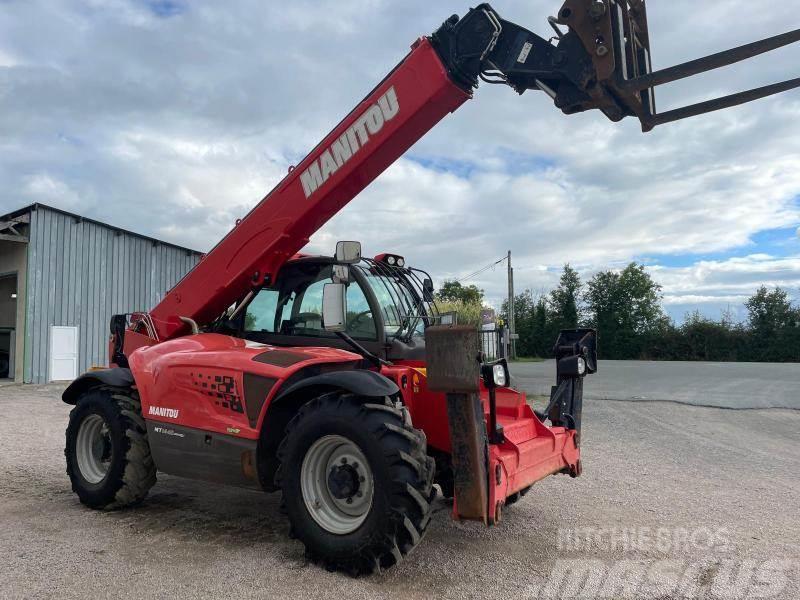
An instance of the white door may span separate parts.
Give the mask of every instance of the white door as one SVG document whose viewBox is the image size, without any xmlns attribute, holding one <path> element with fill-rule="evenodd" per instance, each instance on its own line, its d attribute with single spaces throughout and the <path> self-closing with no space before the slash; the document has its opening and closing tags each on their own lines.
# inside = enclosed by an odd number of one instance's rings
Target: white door
<svg viewBox="0 0 800 600">
<path fill-rule="evenodd" d="M 50 363 L 50 381 L 66 381 L 75 379 L 77 376 L 78 360 L 78 327 L 52 326 L 50 340 L 51 340 Z"/>
</svg>

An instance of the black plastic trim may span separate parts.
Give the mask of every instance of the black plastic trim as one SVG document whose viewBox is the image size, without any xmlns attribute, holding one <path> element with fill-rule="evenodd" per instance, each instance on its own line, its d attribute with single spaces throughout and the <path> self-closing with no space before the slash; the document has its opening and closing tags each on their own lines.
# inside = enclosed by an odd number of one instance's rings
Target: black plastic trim
<svg viewBox="0 0 800 600">
<path fill-rule="evenodd" d="M 363 397 L 374 398 L 392 396 L 400 392 L 399 388 L 393 381 L 382 375 L 373 371 L 365 370 L 350 370 L 346 371 L 336 371 L 306 378 L 280 391 L 278 395 L 273 402 L 279 402 L 282 398 L 294 393 L 301 389 L 318 386 L 322 387 L 339 388 Z"/>
<path fill-rule="evenodd" d="M 87 372 L 79 377 L 70 384 L 62 394 L 62 401 L 71 405 L 76 405 L 79 397 L 91 388 L 103 385 L 125 388 L 134 385 L 135 381 L 130 369 L 126 368 L 114 368 Z"/>
</svg>

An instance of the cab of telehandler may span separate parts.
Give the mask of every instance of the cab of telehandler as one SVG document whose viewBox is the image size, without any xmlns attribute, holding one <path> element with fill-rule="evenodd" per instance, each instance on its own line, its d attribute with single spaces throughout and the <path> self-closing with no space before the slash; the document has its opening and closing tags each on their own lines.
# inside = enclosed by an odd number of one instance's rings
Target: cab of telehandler
<svg viewBox="0 0 800 600">
<path fill-rule="evenodd" d="M 273 284 L 264 286 L 242 306 L 237 307 L 238 313 L 232 323 L 239 336 L 250 341 L 279 346 L 324 346 L 352 350 L 351 340 L 385 361 L 425 361 L 425 328 L 439 322 L 440 316 L 434 297 L 432 280 L 426 272 L 407 266 L 404 258 L 396 254 L 383 253 L 373 258 L 362 258 L 359 251 L 357 260 L 347 261 L 340 250 L 335 257 L 297 257 L 284 266 Z M 323 321 L 323 307 L 326 294 L 331 295 L 336 285 L 343 286 L 343 305 L 345 316 L 341 327 L 334 333 Z"/>
</svg>

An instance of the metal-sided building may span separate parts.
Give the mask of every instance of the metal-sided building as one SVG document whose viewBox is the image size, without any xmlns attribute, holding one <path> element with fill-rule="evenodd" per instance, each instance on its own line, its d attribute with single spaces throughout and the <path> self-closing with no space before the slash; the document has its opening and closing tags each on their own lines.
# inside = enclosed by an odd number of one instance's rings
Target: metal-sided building
<svg viewBox="0 0 800 600">
<path fill-rule="evenodd" d="M 198 262 L 201 253 L 41 204 L 34 204 L 0 217 L 0 377 L 27 383 L 43 383 L 70 379 L 94 366 L 107 365 L 109 322 L 112 315 L 150 309 Z"/>
</svg>

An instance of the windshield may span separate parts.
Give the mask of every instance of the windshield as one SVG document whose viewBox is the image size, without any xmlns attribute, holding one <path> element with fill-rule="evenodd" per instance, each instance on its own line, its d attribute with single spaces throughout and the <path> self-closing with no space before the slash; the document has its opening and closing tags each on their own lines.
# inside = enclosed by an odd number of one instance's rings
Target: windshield
<svg viewBox="0 0 800 600">
<path fill-rule="evenodd" d="M 383 265 L 371 260 L 365 260 L 357 267 L 364 276 L 375 295 L 383 317 L 386 336 L 407 339 L 424 336 L 425 327 L 433 322 L 438 314 L 434 303 L 425 301 L 422 296 L 422 283 L 413 270 Z"/>
</svg>

